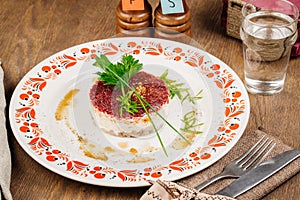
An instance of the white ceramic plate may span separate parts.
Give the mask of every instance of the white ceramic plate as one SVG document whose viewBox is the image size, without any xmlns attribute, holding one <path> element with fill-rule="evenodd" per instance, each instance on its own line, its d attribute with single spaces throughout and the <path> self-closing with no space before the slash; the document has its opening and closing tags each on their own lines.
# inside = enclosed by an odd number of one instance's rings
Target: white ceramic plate
<svg viewBox="0 0 300 200">
<path fill-rule="evenodd" d="M 12 129 L 17 140 L 24 150 L 39 163 L 49 169 L 63 176 L 82 182 L 98 185 L 117 187 L 135 187 L 148 185 L 147 180 L 177 180 L 197 172 L 209 166 L 221 158 L 234 146 L 241 136 L 248 122 L 250 107 L 248 96 L 242 82 L 232 69 L 212 55 L 191 46 L 171 41 L 151 38 L 132 38 L 118 38 L 96 41 L 79 45 L 62 51 L 46 59 L 34 67 L 20 82 L 16 88 L 10 103 L 10 121 Z M 93 66 L 95 55 L 105 54 L 113 62 L 118 62 L 123 54 L 131 54 L 144 65 L 143 70 L 158 76 L 167 69 L 169 73 L 168 77 L 184 84 L 194 96 L 202 89 L 201 98 L 194 104 L 182 104 L 177 97 L 171 100 L 167 119 L 178 131 L 185 125 L 181 120 L 193 107 L 197 112 L 196 119 L 204 124 L 198 129 L 204 133 L 186 135 L 193 142 L 187 146 L 172 129 L 166 125 L 159 130 L 169 156 L 165 155 L 154 133 L 148 136 L 137 138 L 122 138 L 109 135 L 100 130 L 94 120 L 90 111 L 89 96 L 89 91 L 96 78 L 95 72 L 100 70 Z"/>
</svg>

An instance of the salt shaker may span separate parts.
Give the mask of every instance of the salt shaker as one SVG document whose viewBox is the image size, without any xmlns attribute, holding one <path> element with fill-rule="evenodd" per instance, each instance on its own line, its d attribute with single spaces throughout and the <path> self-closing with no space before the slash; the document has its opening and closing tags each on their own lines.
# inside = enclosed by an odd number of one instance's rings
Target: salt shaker
<svg viewBox="0 0 300 200">
<path fill-rule="evenodd" d="M 167 38 L 171 38 L 176 37 L 183 34 L 190 36 L 191 34 L 191 15 L 190 10 L 185 0 L 182 0 L 182 1 L 184 12 L 181 13 L 163 14 L 161 2 L 160 1 L 154 12 L 154 19 L 155 35 L 156 37 Z"/>
</svg>

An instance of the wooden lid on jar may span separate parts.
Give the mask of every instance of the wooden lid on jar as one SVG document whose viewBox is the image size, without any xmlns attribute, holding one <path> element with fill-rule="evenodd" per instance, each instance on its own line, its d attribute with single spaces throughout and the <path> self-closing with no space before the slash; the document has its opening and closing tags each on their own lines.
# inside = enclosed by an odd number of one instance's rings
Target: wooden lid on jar
<svg viewBox="0 0 300 200">
<path fill-rule="evenodd" d="M 156 7 L 154 15 L 155 17 L 155 19 L 158 23 L 170 26 L 180 25 L 185 23 L 190 20 L 191 15 L 190 10 L 187 5 L 185 1 L 183 1 L 183 3 L 184 13 L 165 14 L 162 13 L 161 3 Z"/>
</svg>

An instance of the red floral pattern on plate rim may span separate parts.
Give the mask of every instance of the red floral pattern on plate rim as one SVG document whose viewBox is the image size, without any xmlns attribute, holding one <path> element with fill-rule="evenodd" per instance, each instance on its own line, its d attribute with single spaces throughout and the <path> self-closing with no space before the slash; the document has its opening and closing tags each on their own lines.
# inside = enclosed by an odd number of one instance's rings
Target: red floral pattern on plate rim
<svg viewBox="0 0 300 200">
<path fill-rule="evenodd" d="M 14 122 L 18 128 L 15 134 L 20 134 L 26 138 L 28 147 L 37 155 L 48 162 L 53 163 L 57 163 L 57 166 L 64 169 L 66 173 L 71 173 L 76 176 L 85 177 L 90 177 L 97 179 L 117 180 L 123 182 L 137 182 L 147 180 L 153 180 L 164 177 L 173 172 L 180 173 L 194 168 L 198 166 L 203 162 L 212 158 L 211 149 L 216 150 L 229 144 L 237 135 L 236 131 L 241 127 L 237 120 L 232 121 L 245 113 L 246 107 L 246 101 L 238 87 L 234 87 L 236 80 L 233 75 L 227 69 L 223 69 L 219 64 L 214 64 L 206 65 L 204 55 L 195 50 L 189 49 L 184 49 L 179 46 L 167 51 L 162 42 L 143 40 L 140 42 L 130 41 L 123 47 L 111 41 L 100 41 L 92 43 L 88 43 L 73 54 L 67 54 L 62 51 L 62 54 L 57 56 L 49 61 L 48 65 L 41 66 L 37 74 L 25 80 L 21 88 L 21 94 L 17 97 L 21 105 L 14 111 Z M 204 147 L 200 147 L 194 150 L 186 156 L 172 162 L 167 165 L 150 167 L 142 170 L 138 169 L 124 169 L 120 170 L 109 167 L 98 165 L 94 166 L 79 160 L 74 160 L 68 153 L 58 150 L 48 142 L 47 138 L 43 137 L 43 130 L 40 129 L 38 121 L 36 117 L 36 108 L 39 104 L 41 94 L 49 81 L 53 81 L 59 77 L 61 73 L 65 73 L 70 68 L 76 67 L 78 63 L 93 59 L 99 53 L 104 54 L 109 57 L 118 53 L 127 54 L 142 54 L 150 56 L 164 56 L 165 59 L 177 62 L 182 62 L 191 67 L 199 68 L 201 73 L 206 76 L 209 80 L 214 82 L 217 88 L 221 90 L 224 96 L 224 103 L 225 107 L 224 116 L 224 120 L 218 128 L 213 136 Z"/>
</svg>

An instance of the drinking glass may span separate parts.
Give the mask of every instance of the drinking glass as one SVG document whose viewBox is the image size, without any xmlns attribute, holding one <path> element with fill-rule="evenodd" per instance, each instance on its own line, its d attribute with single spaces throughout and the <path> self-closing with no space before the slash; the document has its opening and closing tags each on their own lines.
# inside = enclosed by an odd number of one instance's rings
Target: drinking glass
<svg viewBox="0 0 300 200">
<path fill-rule="evenodd" d="M 284 0 L 254 0 L 244 5 L 242 9 L 242 24 L 240 30 L 240 35 L 243 42 L 244 72 L 245 83 L 247 90 L 251 93 L 256 94 L 269 95 L 278 93 L 283 90 L 286 73 L 290 57 L 291 49 L 297 38 L 297 24 L 299 15 L 299 11 L 295 5 L 288 1 Z"/>
</svg>

